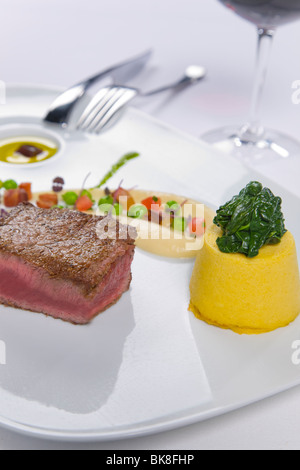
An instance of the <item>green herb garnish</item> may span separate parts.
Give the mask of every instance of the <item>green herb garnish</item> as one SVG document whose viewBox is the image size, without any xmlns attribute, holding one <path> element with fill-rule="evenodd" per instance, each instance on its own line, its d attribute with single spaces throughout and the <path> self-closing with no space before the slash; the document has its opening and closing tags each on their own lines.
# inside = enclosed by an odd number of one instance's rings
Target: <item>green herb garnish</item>
<svg viewBox="0 0 300 470">
<path fill-rule="evenodd" d="M 250 182 L 240 193 L 224 205 L 220 207 L 213 222 L 223 230 L 223 236 L 217 239 L 217 244 L 220 250 L 224 253 L 241 253 L 251 258 L 257 256 L 260 250 L 264 245 L 280 243 L 281 239 L 286 232 L 285 223 L 281 208 L 282 201 L 280 197 L 275 197 L 269 188 L 263 188 L 262 184 L 258 182 Z"/>
<path fill-rule="evenodd" d="M 170 209 L 171 208 L 174 206 L 179 206 L 179 204 L 175 201 L 171 200 L 173 201 L 169 201 L 166 203 L 166 207 L 167 205 Z"/>
<path fill-rule="evenodd" d="M 136 158 L 140 156 L 140 154 L 138 153 L 129 153 L 125 155 L 117 162 L 117 163 L 113 165 L 111 169 L 103 178 L 100 182 L 94 189 L 96 189 L 102 187 L 117 171 L 129 161 Z"/>
<path fill-rule="evenodd" d="M 15 189 L 18 188 L 18 183 L 17 185 L 16 181 L 12 180 L 5 180 L 7 181 L 3 182 L 2 186 L 7 190 L 11 189 Z"/>
<path fill-rule="evenodd" d="M 75 205 L 76 202 L 78 198 L 78 194 L 72 191 L 69 191 L 62 195 L 62 198 L 67 205 L 71 206 Z"/>
</svg>

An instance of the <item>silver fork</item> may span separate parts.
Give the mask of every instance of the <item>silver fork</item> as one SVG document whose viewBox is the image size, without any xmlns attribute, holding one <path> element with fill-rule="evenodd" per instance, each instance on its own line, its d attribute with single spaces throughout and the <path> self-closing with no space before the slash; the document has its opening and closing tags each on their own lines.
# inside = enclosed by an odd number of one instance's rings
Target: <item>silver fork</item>
<svg viewBox="0 0 300 470">
<path fill-rule="evenodd" d="M 44 119 L 45 122 L 50 123 L 59 124 L 65 127 L 69 124 L 71 114 L 78 103 L 92 86 L 105 78 L 110 77 L 115 81 L 120 80 L 126 82 L 138 74 L 145 66 L 152 54 L 152 50 L 149 50 L 140 55 L 113 66 L 69 88 L 57 97 L 50 106 Z"/>
<path fill-rule="evenodd" d="M 145 93 L 138 89 L 124 86 L 113 85 L 102 89 L 95 95 L 84 111 L 77 124 L 77 129 L 87 132 L 99 134 L 116 115 L 119 111 L 137 96 L 148 97 L 158 94 L 165 91 L 183 88 L 204 78 L 206 74 L 206 70 L 200 66 L 191 66 L 186 69 L 184 76 L 176 82 Z"/>
</svg>

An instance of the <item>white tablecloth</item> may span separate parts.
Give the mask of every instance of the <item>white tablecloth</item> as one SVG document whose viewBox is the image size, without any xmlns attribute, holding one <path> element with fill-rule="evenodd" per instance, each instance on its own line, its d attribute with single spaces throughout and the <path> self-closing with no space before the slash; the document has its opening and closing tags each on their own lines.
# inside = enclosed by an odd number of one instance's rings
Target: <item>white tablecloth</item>
<svg viewBox="0 0 300 470">
<path fill-rule="evenodd" d="M 226 124 L 244 122 L 249 108 L 256 47 L 256 33 L 254 27 L 225 10 L 216 0 L 126 0 L 26 0 L 11 0 L 2 3 L 0 36 L 2 45 L 0 49 L 1 71 L 0 79 L 8 83 L 30 83 L 66 86 L 120 60 L 150 48 L 155 51 L 149 67 L 133 84 L 149 89 L 180 77 L 187 65 L 201 64 L 208 68 L 207 80 L 170 99 L 167 95 L 143 105 L 143 109 L 158 118 L 194 136 L 199 136 L 208 130 Z M 158 435 L 117 442 L 75 445 L 33 439 L 0 429 L 0 449 L 143 449 L 299 449 L 300 422 L 298 418 L 300 388 L 296 387 L 292 390 L 234 412 L 189 427 Z M 261 113 L 264 124 L 299 138 L 300 106 L 292 103 L 292 83 L 300 78 L 298 45 L 300 41 L 300 22 L 280 28 L 275 39 Z M 271 177 L 300 196 L 299 174 L 300 157 L 260 168 Z"/>
</svg>

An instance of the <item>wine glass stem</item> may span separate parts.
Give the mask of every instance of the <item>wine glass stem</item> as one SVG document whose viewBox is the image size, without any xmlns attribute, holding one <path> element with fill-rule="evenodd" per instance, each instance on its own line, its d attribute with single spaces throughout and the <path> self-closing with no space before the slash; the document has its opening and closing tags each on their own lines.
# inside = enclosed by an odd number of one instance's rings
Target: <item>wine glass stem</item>
<svg viewBox="0 0 300 470">
<path fill-rule="evenodd" d="M 254 140 L 263 134 L 263 129 L 260 123 L 259 116 L 259 110 L 266 80 L 266 77 L 271 50 L 275 31 L 270 29 L 258 28 L 258 36 L 257 59 L 254 82 L 252 101 L 250 113 L 250 118 L 248 124 L 244 128 L 244 133 L 250 134 Z"/>
</svg>

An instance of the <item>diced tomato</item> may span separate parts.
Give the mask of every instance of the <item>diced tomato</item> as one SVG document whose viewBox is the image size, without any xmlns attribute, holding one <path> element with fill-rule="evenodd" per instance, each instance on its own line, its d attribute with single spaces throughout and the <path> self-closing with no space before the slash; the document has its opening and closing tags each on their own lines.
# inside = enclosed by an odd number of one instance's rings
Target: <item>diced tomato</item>
<svg viewBox="0 0 300 470">
<path fill-rule="evenodd" d="M 25 183 L 21 183 L 19 186 L 20 189 L 24 189 L 27 193 L 28 197 L 28 200 L 31 200 L 32 198 L 31 183 L 23 182 Z"/>
<path fill-rule="evenodd" d="M 37 206 L 41 208 L 49 209 L 55 205 L 59 204 L 58 203 L 58 198 L 57 194 L 53 193 L 43 193 L 45 194 L 40 194 L 37 202 Z"/>
<path fill-rule="evenodd" d="M 159 210 L 160 207 L 162 202 L 161 203 L 161 199 L 156 197 L 157 196 L 153 196 L 147 198 L 140 202 L 146 206 L 149 211 L 152 210 Z"/>
<path fill-rule="evenodd" d="M 6 190 L 4 194 L 4 205 L 7 207 L 14 207 L 18 205 L 19 201 L 19 193 L 18 189 L 8 189 L 10 190 Z"/>
<path fill-rule="evenodd" d="M 124 208 L 127 212 L 129 209 L 129 208 L 135 204 L 135 200 L 134 199 L 128 190 L 125 189 L 121 187 L 114 192 L 112 196 L 116 202 L 120 202 Z M 127 208 L 126 205 L 126 201 L 127 203 Z M 120 198 L 122 198 L 121 201 L 120 200 Z"/>
<path fill-rule="evenodd" d="M 28 194 L 26 190 L 22 188 L 20 188 L 18 189 L 19 193 L 19 202 L 27 202 L 29 199 Z"/>
<path fill-rule="evenodd" d="M 20 202 L 24 202 L 28 201 L 28 196 L 26 191 L 22 189 L 10 189 L 5 191 L 4 196 L 4 205 L 7 207 L 13 207 L 17 206 Z"/>
<path fill-rule="evenodd" d="M 204 218 L 195 218 L 197 217 L 193 218 L 189 224 L 189 230 L 190 234 L 195 235 L 199 237 L 204 235 L 205 231 L 205 222 Z"/>
<path fill-rule="evenodd" d="M 86 211 L 92 208 L 93 204 L 92 200 L 86 195 L 83 195 L 78 198 L 76 202 L 76 209 L 80 211 Z"/>
</svg>

